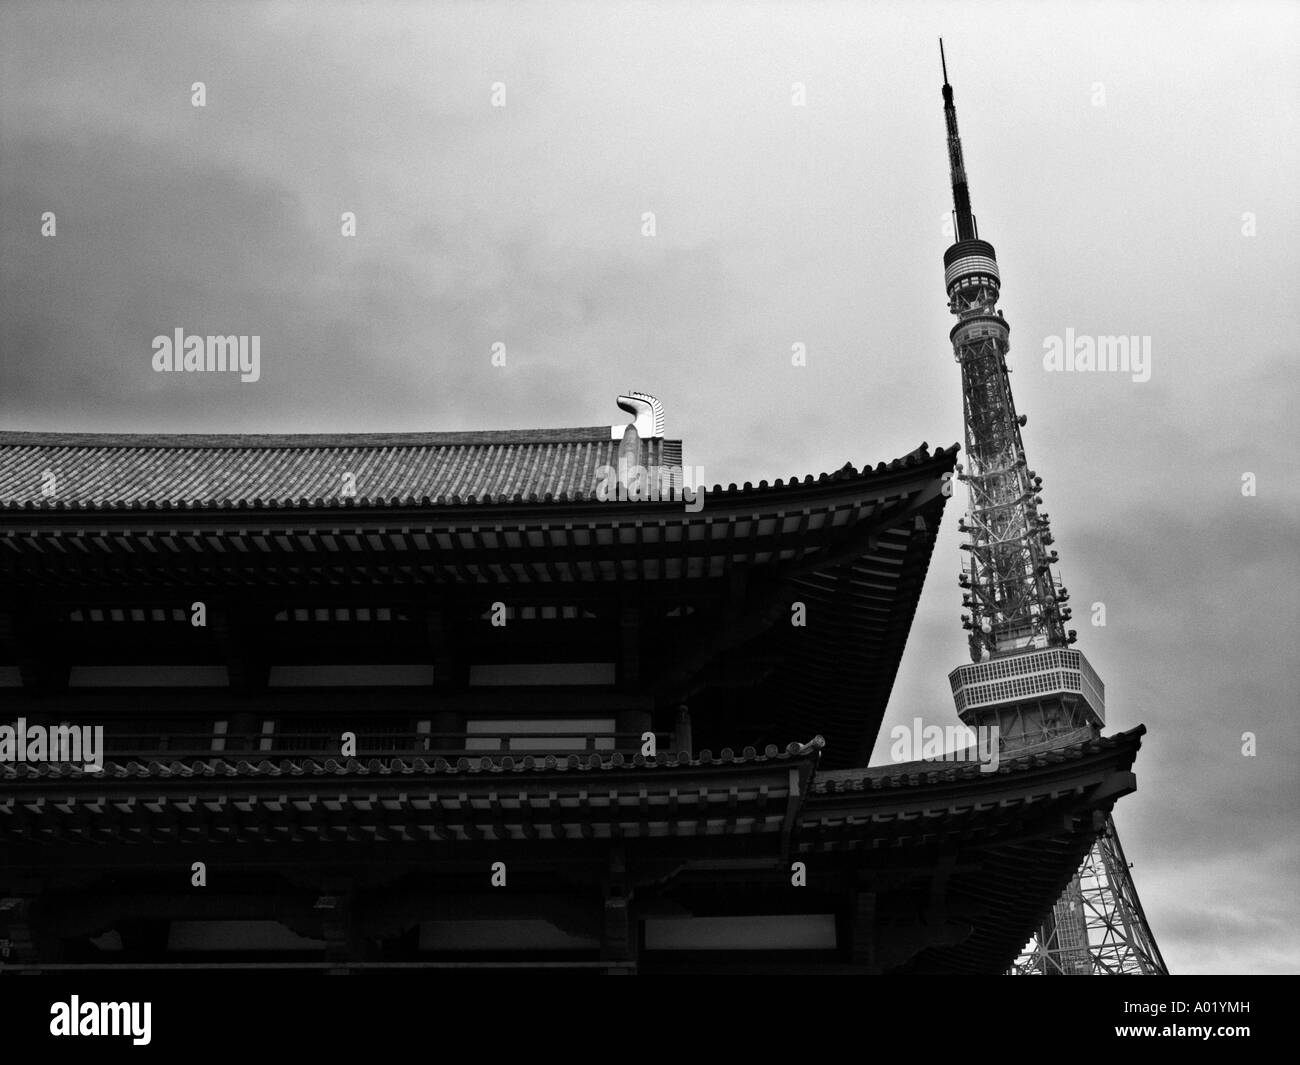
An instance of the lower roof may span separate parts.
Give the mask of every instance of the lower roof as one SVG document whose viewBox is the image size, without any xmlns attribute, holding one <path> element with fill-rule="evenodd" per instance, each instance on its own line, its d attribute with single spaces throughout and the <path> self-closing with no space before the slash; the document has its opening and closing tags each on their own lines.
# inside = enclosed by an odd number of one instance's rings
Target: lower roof
<svg viewBox="0 0 1300 1065">
<path fill-rule="evenodd" d="M 822 740 L 708 759 L 624 760 L 617 756 L 534 760 L 482 757 L 458 766 L 399 759 L 310 764 L 304 761 L 135 763 L 92 775 L 64 767 L 0 765 L 0 858 L 15 870 L 45 861 L 46 847 L 94 848 L 125 843 L 139 858 L 149 846 L 233 844 L 261 850 L 299 841 L 327 844 L 367 839 L 391 845 L 396 859 L 407 845 L 488 846 L 506 855 L 513 844 L 561 854 L 574 843 L 633 839 L 703 867 L 739 847 L 782 864 L 797 855 L 825 881 L 861 884 L 885 905 L 916 907 L 898 916 L 930 927 L 921 950 L 914 935 L 904 936 L 905 955 L 878 958 L 884 968 L 913 973 L 995 973 L 1004 971 L 1073 874 L 1118 798 L 1137 787 L 1131 769 L 1145 729 L 1134 730 L 1006 760 L 991 774 L 971 765 L 862 770 L 821 775 L 816 768 Z M 282 861 L 292 865 L 295 851 L 290 845 Z"/>
</svg>

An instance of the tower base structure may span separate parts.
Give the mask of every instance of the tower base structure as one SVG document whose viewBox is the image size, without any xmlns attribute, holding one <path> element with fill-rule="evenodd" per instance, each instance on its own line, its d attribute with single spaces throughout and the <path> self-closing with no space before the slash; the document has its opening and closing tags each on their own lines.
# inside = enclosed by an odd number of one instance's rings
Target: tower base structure
<svg viewBox="0 0 1300 1065">
<path fill-rule="evenodd" d="M 1104 829 L 1077 872 L 1034 937 L 1026 945 L 1009 970 L 1009 975 L 1168 975 L 1168 969 L 1147 923 L 1112 817 L 1107 817 Z"/>
</svg>

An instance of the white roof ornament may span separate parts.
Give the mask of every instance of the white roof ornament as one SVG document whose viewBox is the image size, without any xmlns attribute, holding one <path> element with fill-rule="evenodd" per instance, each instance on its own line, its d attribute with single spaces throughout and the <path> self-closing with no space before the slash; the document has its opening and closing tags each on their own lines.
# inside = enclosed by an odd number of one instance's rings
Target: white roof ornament
<svg viewBox="0 0 1300 1065">
<path fill-rule="evenodd" d="M 617 398 L 618 407 L 635 417 L 634 424 L 638 437 L 642 439 L 653 437 L 662 438 L 665 432 L 664 405 L 659 399 L 643 392 L 633 391 Z M 611 426 L 611 439 L 621 440 L 626 429 L 627 424 Z"/>
</svg>

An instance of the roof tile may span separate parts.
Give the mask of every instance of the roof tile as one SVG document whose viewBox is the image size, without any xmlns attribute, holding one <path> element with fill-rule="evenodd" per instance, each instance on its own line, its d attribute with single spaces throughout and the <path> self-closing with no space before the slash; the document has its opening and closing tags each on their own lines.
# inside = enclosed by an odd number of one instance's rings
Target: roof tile
<svg viewBox="0 0 1300 1065">
<path fill-rule="evenodd" d="M 573 429 L 393 434 L 204 435 L 47 433 L 0 431 L 0 509 L 32 511 L 169 510 L 410 505 L 481 505 L 530 502 L 569 502 L 593 499 L 600 467 L 617 465 L 620 442 L 611 438 L 609 426 Z M 725 492 L 745 495 L 868 478 L 873 468 L 847 464 L 834 472 L 760 483 L 730 484 Z M 681 440 L 645 439 L 645 465 L 681 465 Z M 924 442 L 914 452 L 874 469 L 875 474 L 904 470 L 956 452 L 956 447 L 931 454 Z M 343 495 L 346 474 L 355 494 Z M 45 495 L 49 473 L 54 474 L 53 491 Z M 724 493 L 716 483 L 709 492 Z"/>
<path fill-rule="evenodd" d="M 437 498 L 490 502 L 533 498 L 582 499 L 594 491 L 599 467 L 616 464 L 619 442 L 604 428 L 462 433 L 255 436 L 76 434 L 0 432 L 0 504 L 27 509 L 180 508 L 258 505 L 360 506 Z M 658 463 L 663 454 L 680 454 L 680 441 L 647 440 L 646 463 Z M 351 474 L 353 494 L 345 495 L 345 474 Z M 46 496 L 47 473 L 54 474 L 53 491 Z"/>
<path fill-rule="evenodd" d="M 421 757 L 370 758 L 366 762 L 350 759 L 283 758 L 276 764 L 265 758 L 254 764 L 242 758 L 232 762 L 222 758 L 167 761 L 163 759 L 125 762 L 107 761 L 101 772 L 90 772 L 75 763 L 0 763 L 0 780 L 56 778 L 81 779 L 188 776 L 273 777 L 307 775 L 387 776 L 394 774 L 458 774 L 548 772 L 573 770 L 668 769 L 706 765 L 708 761 L 692 760 L 683 752 L 666 754 L 660 759 L 639 759 L 630 767 L 621 753 L 616 752 L 609 756 L 594 753 L 585 758 L 578 755 L 494 759 L 488 755 L 473 759 L 460 757 L 454 766 L 439 756 L 432 763 Z M 737 765 L 789 760 L 818 755 L 826 743 L 820 735 L 805 744 L 791 742 L 783 752 L 771 747 L 762 755 L 747 747 L 744 756 L 728 760 Z"/>
</svg>

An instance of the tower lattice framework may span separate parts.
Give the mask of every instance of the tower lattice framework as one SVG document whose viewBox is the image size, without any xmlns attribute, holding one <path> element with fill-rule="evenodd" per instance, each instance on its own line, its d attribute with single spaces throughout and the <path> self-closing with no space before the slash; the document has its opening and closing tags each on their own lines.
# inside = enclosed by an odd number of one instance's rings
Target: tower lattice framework
<svg viewBox="0 0 1300 1065">
<path fill-rule="evenodd" d="M 1112 819 L 1107 817 L 1105 827 L 1050 915 L 1014 962 L 1009 972 L 1014 975 L 1165 975 L 1168 971 L 1146 920 Z"/>
<path fill-rule="evenodd" d="M 971 663 L 951 671 L 950 678 L 958 715 L 970 727 L 997 727 L 1001 751 L 1014 755 L 1062 745 L 1100 734 L 1105 714 L 1105 687 L 1081 651 L 1072 648 L 1078 635 L 1064 626 L 1070 619 L 1069 594 L 1053 570 L 1057 560 L 1048 514 L 1042 510 L 1042 478 L 1029 468 L 1020 431 L 1028 419 L 1016 412 L 1007 363 L 1010 327 L 999 308 L 1000 274 L 993 245 L 979 238 L 971 203 L 953 99 L 940 42 L 944 73 L 943 96 L 954 204 L 955 243 L 944 253 L 945 281 L 950 310 L 958 319 L 949 336 L 962 376 L 966 463 L 957 469 L 969 492 L 969 508 L 958 529 L 966 535 L 967 562 L 958 580 L 963 590 L 963 626 L 969 633 Z M 1167 970 L 1147 922 L 1112 819 L 1108 815 L 1081 866 L 1010 970 L 1014 974 L 1071 975 L 1165 974 Z"/>
</svg>

